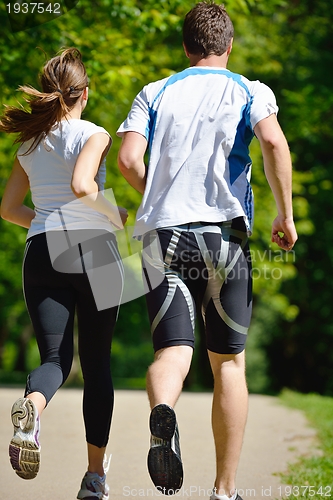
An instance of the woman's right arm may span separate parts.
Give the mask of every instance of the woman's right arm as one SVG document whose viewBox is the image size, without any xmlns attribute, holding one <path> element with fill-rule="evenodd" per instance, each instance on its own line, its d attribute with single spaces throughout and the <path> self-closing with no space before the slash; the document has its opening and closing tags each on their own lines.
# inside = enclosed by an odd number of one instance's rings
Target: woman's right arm
<svg viewBox="0 0 333 500">
<path fill-rule="evenodd" d="M 34 210 L 28 207 L 23 204 L 25 197 L 29 190 L 29 180 L 26 173 L 16 157 L 11 174 L 7 182 L 1 204 L 0 214 L 3 219 L 26 228 L 30 228 L 31 222 L 35 216 Z"/>
</svg>

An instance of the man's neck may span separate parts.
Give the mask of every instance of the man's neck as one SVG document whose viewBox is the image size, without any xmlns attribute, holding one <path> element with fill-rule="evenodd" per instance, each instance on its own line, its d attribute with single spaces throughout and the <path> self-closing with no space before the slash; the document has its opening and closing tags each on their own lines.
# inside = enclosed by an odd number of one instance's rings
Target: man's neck
<svg viewBox="0 0 333 500">
<path fill-rule="evenodd" d="M 190 55 L 189 58 L 190 62 L 190 66 L 200 67 L 218 67 L 226 69 L 227 67 L 228 57 L 229 56 L 225 53 L 220 56 L 214 55 L 214 54 L 204 58 L 198 55 Z"/>
<path fill-rule="evenodd" d="M 215 54 L 205 57 L 203 57 L 197 54 L 187 54 L 190 61 L 190 66 L 208 66 L 216 68 L 225 68 L 227 67 L 230 51 L 226 51 L 225 53 L 220 56 L 218 56 Z"/>
</svg>

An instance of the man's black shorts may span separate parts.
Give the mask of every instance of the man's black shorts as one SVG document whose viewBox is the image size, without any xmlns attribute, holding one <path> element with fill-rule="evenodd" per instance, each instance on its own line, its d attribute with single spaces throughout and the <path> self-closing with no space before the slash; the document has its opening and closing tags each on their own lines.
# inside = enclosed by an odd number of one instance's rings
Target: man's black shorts
<svg viewBox="0 0 333 500">
<path fill-rule="evenodd" d="M 251 262 L 246 225 L 242 217 L 219 223 L 198 222 L 154 230 L 144 236 L 143 271 L 149 287 L 151 277 L 155 272 L 163 273 L 163 278 L 155 288 L 151 286 L 146 296 L 155 352 L 166 347 L 180 345 L 188 345 L 194 347 L 194 336 L 196 311 L 202 315 L 205 327 L 207 350 L 223 354 L 236 354 L 243 351 L 251 318 L 252 306 L 252 287 Z"/>
</svg>

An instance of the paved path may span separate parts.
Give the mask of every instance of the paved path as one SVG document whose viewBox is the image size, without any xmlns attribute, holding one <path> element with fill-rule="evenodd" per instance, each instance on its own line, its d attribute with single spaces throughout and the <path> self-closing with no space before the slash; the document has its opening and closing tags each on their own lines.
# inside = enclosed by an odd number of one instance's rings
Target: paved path
<svg viewBox="0 0 333 500">
<path fill-rule="evenodd" d="M 81 412 L 82 394 L 80 390 L 60 389 L 43 415 L 41 431 L 42 454 L 41 469 L 36 479 L 28 481 L 20 479 L 12 470 L 8 458 L 8 445 L 12 431 L 10 416 L 11 404 L 23 394 L 21 389 L 0 388 L 0 500 L 75 500 L 81 479 L 86 469 L 86 450 Z M 308 425 L 302 413 L 282 406 L 276 398 L 265 396 L 251 395 L 248 420 L 241 459 L 237 477 L 237 485 L 244 500 L 254 499 L 274 499 L 283 497 L 283 488 L 276 473 L 286 470 L 287 464 L 313 448 L 315 441 L 315 433 Z M 154 490 L 146 468 L 146 459 L 149 442 L 148 424 L 149 408 L 145 391 L 116 391 L 114 416 L 108 450 L 113 455 L 108 476 L 108 483 L 110 487 L 110 500 L 123 500 L 137 498 L 169 498 Z M 183 393 L 176 407 L 179 426 L 185 475 L 183 488 L 174 498 L 209 500 L 209 491 L 213 483 L 215 467 L 213 442 L 210 425 L 211 393 Z"/>
</svg>

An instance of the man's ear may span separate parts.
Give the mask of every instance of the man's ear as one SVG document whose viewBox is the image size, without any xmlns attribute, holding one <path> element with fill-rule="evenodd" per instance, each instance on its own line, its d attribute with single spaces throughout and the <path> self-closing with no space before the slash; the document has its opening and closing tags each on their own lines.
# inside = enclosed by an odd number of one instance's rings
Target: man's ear
<svg viewBox="0 0 333 500">
<path fill-rule="evenodd" d="M 189 53 L 183 41 L 183 47 L 186 57 L 189 58 Z"/>
<path fill-rule="evenodd" d="M 233 42 L 233 37 L 230 42 L 230 44 L 227 50 L 227 55 L 229 56 L 232 50 Z"/>
</svg>

